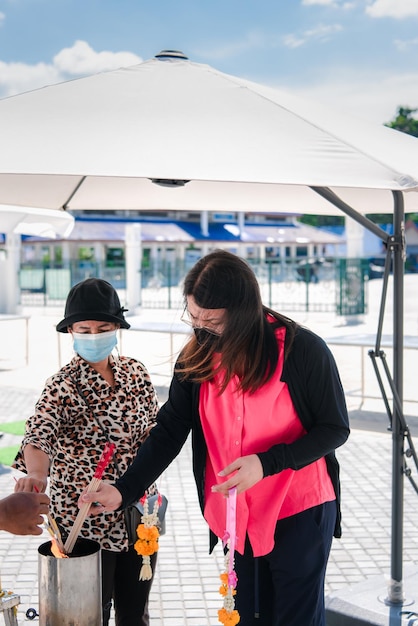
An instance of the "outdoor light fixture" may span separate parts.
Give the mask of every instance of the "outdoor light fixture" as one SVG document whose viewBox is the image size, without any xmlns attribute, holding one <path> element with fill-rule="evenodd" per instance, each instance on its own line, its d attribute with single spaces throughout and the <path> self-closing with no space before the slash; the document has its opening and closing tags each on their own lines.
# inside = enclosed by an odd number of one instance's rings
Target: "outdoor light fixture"
<svg viewBox="0 0 418 626">
<path fill-rule="evenodd" d="M 168 179 L 152 178 L 151 181 L 153 183 L 163 187 L 168 187 L 172 188 L 181 187 L 185 185 L 186 183 L 190 182 L 189 180 L 173 179 Z"/>
</svg>

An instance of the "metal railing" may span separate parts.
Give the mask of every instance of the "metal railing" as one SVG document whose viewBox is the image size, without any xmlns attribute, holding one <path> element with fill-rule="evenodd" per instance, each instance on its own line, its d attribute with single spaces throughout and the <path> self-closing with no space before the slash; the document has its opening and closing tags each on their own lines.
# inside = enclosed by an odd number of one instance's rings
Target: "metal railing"
<svg viewBox="0 0 418 626">
<path fill-rule="evenodd" d="M 267 305 L 285 312 L 336 312 L 341 315 L 366 313 L 367 304 L 364 286 L 367 273 L 365 262 L 358 259 L 349 260 L 340 258 L 320 259 L 302 258 L 304 259 L 271 259 L 261 262 L 249 261 L 258 279 L 263 301 Z M 125 267 L 109 267 L 104 264 L 89 262 L 72 262 L 70 266 L 65 268 L 47 267 L 24 267 L 20 271 L 21 304 L 27 306 L 35 305 L 39 306 L 60 303 L 65 300 L 71 286 L 87 278 L 94 276 L 108 280 L 118 291 L 126 290 L 126 278 Z M 181 307 L 183 278 L 191 266 L 180 261 L 166 262 L 144 264 L 138 278 L 141 282 L 141 304 L 144 308 L 171 309 Z"/>
</svg>

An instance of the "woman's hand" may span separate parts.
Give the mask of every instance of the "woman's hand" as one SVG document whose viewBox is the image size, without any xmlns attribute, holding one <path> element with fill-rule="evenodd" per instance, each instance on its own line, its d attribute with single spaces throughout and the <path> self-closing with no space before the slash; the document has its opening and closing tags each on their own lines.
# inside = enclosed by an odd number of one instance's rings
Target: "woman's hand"
<svg viewBox="0 0 418 626">
<path fill-rule="evenodd" d="M 77 502 L 80 509 L 84 504 L 88 503 L 92 504 L 89 511 L 89 515 L 97 515 L 106 511 L 113 511 L 119 509 L 122 503 L 122 497 L 117 488 L 103 481 L 99 486 L 98 490 L 94 492 L 90 492 L 84 491 Z"/>
<path fill-rule="evenodd" d="M 41 472 L 32 472 L 20 478 L 16 481 L 15 492 L 31 492 L 44 493 L 47 487 L 47 475 L 45 475 Z"/>
<path fill-rule="evenodd" d="M 258 456 L 255 454 L 239 458 L 219 472 L 218 476 L 226 476 L 234 474 L 223 483 L 212 486 L 212 492 L 220 493 L 228 497 L 228 490 L 236 486 L 238 494 L 243 492 L 250 488 L 263 479 L 263 470 L 261 462 Z"/>
<path fill-rule="evenodd" d="M 23 454 L 24 456 L 26 468 L 26 475 L 17 480 L 15 488 L 15 492 L 33 492 L 33 491 L 42 493 L 46 491 L 48 478 L 50 461 L 48 455 L 42 450 L 31 444 L 25 446 Z"/>
</svg>

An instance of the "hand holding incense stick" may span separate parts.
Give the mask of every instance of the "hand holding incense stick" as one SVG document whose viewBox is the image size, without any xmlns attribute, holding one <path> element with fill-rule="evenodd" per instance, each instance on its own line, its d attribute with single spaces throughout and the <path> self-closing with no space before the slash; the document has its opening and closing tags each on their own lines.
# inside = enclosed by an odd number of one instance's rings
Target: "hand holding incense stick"
<svg viewBox="0 0 418 626">
<path fill-rule="evenodd" d="M 106 444 L 99 462 L 95 471 L 94 476 L 87 488 L 87 492 L 97 492 L 100 485 L 103 474 L 113 455 L 116 445 L 107 443 Z M 72 551 L 79 533 L 91 506 L 91 503 L 85 503 L 79 510 L 78 514 L 64 546 L 64 550 L 66 554 L 70 554 Z"/>
</svg>

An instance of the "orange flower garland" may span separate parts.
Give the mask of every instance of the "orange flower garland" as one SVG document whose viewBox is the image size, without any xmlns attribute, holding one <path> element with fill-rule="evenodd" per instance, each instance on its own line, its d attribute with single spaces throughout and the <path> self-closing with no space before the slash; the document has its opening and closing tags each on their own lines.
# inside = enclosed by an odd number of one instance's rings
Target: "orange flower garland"
<svg viewBox="0 0 418 626">
<path fill-rule="evenodd" d="M 239 612 L 234 608 L 235 604 L 234 597 L 236 593 L 237 576 L 234 570 L 224 572 L 220 575 L 221 585 L 219 589 L 219 594 L 224 597 L 223 607 L 218 612 L 218 620 L 225 626 L 236 626 L 240 620 Z M 228 548 L 225 557 L 225 567 L 228 571 L 230 564 L 230 552 Z"/>
<path fill-rule="evenodd" d="M 159 550 L 159 538 L 160 534 L 157 527 L 158 519 L 158 510 L 160 503 L 160 497 L 158 497 L 154 504 L 153 511 L 149 514 L 148 501 L 145 496 L 142 500 L 143 503 L 144 513 L 141 519 L 142 523 L 137 526 L 137 533 L 138 539 L 134 545 L 136 552 L 142 557 L 143 561 L 139 577 L 140 580 L 150 580 L 152 577 L 152 570 L 150 556 Z"/>
<path fill-rule="evenodd" d="M 223 607 L 218 612 L 218 620 L 225 626 L 236 626 L 240 621 L 240 617 L 239 613 L 235 608 L 235 602 L 234 597 L 236 594 L 236 588 L 238 580 L 235 570 L 234 556 L 235 554 L 236 529 L 236 510 L 237 490 L 236 487 L 229 489 L 226 511 L 226 529 L 222 541 L 225 552 L 225 572 L 220 575 L 221 585 L 218 592 L 223 596 Z"/>
<path fill-rule="evenodd" d="M 218 618 L 220 622 L 226 626 L 235 626 L 239 623 L 240 619 L 239 614 L 237 610 L 228 611 L 224 607 L 218 611 Z"/>
</svg>

